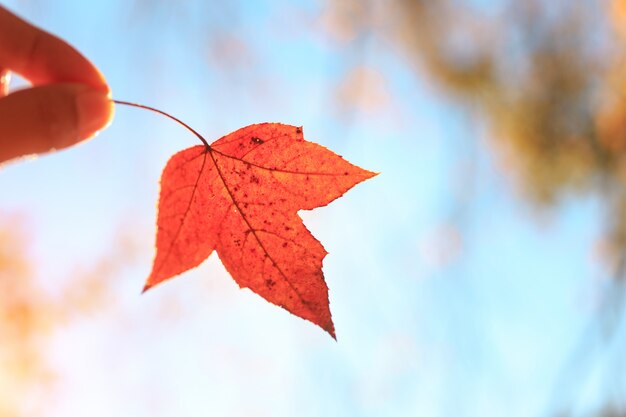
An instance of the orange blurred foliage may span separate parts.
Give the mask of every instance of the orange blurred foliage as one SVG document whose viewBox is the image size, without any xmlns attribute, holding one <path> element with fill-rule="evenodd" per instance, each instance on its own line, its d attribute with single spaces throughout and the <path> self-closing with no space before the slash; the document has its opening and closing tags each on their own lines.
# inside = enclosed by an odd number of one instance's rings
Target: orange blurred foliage
<svg viewBox="0 0 626 417">
<path fill-rule="evenodd" d="M 0 410 L 2 416 L 17 416 L 32 412 L 35 401 L 28 404 L 23 399 L 33 399 L 35 393 L 39 392 L 50 384 L 52 375 L 46 363 L 41 344 L 43 339 L 50 334 L 56 315 L 56 308 L 52 306 L 35 281 L 28 257 L 28 244 L 23 225 L 23 221 L 16 216 L 1 216 L 0 221 L 0 337 L 2 341 L 0 348 Z"/>
<path fill-rule="evenodd" d="M 347 73 L 337 91 L 337 99 L 340 107 L 345 110 L 350 109 L 355 109 L 367 114 L 376 114 L 390 105 L 391 97 L 387 87 L 387 81 L 381 73 L 375 69 L 365 66 L 359 66 L 352 69 Z"/>
<path fill-rule="evenodd" d="M 120 269 L 130 265 L 137 254 L 137 246 L 132 238 L 120 234 L 112 252 L 99 259 L 89 268 L 77 271 L 64 285 L 59 295 L 46 292 L 33 267 L 33 261 L 29 250 L 30 244 L 25 219 L 17 215 L 1 214 L 0 215 L 0 341 L 0 416 L 24 416 L 47 415 L 45 406 L 49 401 L 61 370 L 53 369 L 46 354 L 48 347 L 56 333 L 76 320 L 94 312 L 110 311 L 117 306 L 112 294 Z"/>
</svg>

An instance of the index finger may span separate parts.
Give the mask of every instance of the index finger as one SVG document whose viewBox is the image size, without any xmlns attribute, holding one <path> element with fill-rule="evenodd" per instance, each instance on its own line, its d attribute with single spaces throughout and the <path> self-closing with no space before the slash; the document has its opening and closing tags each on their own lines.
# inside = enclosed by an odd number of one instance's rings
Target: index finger
<svg viewBox="0 0 626 417">
<path fill-rule="evenodd" d="M 6 68 L 21 75 L 36 85 L 58 82 L 66 82 L 86 84 L 102 91 L 109 91 L 106 81 L 100 72 L 87 59 L 71 46 L 59 38 L 40 29 L 13 14 L 0 5 L 0 68 Z"/>
</svg>

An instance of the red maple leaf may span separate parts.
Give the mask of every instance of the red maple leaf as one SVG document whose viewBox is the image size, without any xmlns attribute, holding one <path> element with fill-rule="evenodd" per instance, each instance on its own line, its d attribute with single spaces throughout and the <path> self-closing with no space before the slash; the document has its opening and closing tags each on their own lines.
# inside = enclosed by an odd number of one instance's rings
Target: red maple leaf
<svg viewBox="0 0 626 417">
<path fill-rule="evenodd" d="M 327 253 L 322 245 L 306 228 L 297 212 L 326 205 L 358 183 L 376 175 L 353 165 L 324 147 L 304 140 L 301 128 L 277 123 L 263 123 L 245 127 L 219 139 L 211 145 L 191 147 L 176 154 L 169 160 L 162 174 L 157 223 L 156 252 L 152 270 L 144 290 L 199 265 L 215 250 L 228 271 L 240 287 L 250 289 L 270 302 L 282 307 L 295 315 L 315 323 L 335 338 L 335 332 L 329 307 L 328 290 L 322 273 L 322 261 Z"/>
</svg>

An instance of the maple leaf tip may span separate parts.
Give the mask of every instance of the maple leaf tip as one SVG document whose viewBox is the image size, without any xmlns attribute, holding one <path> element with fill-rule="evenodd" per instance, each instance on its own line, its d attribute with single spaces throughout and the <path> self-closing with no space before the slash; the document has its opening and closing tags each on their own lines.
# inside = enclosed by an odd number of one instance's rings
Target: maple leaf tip
<svg viewBox="0 0 626 417">
<path fill-rule="evenodd" d="M 148 290 L 152 288 L 152 285 L 146 284 L 143 288 L 141 292 L 141 294 L 145 294 Z"/>
<path fill-rule="evenodd" d="M 323 326 L 322 329 L 330 335 L 335 341 L 336 343 L 337 339 L 334 326 L 332 322 L 331 322 L 329 326 Z"/>
</svg>

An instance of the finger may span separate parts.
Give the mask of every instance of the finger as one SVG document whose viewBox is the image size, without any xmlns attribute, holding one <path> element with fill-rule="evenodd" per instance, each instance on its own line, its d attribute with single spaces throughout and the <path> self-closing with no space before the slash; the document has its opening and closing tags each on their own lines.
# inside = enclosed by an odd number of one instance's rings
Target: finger
<svg viewBox="0 0 626 417">
<path fill-rule="evenodd" d="M 0 68 L 7 68 L 23 76 L 36 85 L 56 82 L 83 83 L 103 91 L 108 91 L 107 83 L 101 73 L 83 56 L 76 49 L 57 37 L 41 30 L 11 13 L 0 5 Z"/>
<path fill-rule="evenodd" d="M 0 98 L 5 96 L 8 94 L 10 81 L 10 71 L 0 68 Z"/>
<path fill-rule="evenodd" d="M 44 153 L 52 150 L 65 148 L 90 137 L 108 125 L 112 118 L 113 106 L 106 93 L 93 89 L 81 84 L 52 84 L 18 91 L 0 99 L 0 162 L 26 155 Z"/>
</svg>

